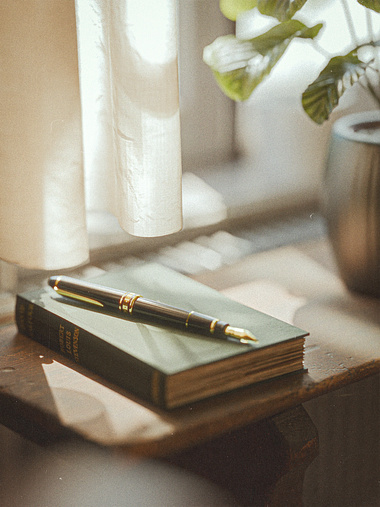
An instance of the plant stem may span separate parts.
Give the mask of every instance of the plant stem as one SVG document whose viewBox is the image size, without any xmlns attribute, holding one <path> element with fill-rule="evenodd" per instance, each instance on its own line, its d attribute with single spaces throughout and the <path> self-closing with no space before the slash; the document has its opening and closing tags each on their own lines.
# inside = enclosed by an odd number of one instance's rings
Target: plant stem
<svg viewBox="0 0 380 507">
<path fill-rule="evenodd" d="M 316 51 L 317 51 L 322 55 L 328 60 L 331 58 L 331 54 L 322 47 L 318 42 L 313 39 L 312 38 L 312 43 Z"/>
<path fill-rule="evenodd" d="M 369 9 L 366 9 L 366 21 L 368 33 L 371 41 L 374 42 L 374 34 L 372 20 L 371 13 Z"/>
<path fill-rule="evenodd" d="M 341 0 L 341 2 L 346 20 L 349 30 L 351 38 L 354 44 L 357 46 L 359 45 L 359 41 L 356 34 L 354 24 L 351 15 L 349 7 L 347 3 L 347 0 Z"/>
</svg>

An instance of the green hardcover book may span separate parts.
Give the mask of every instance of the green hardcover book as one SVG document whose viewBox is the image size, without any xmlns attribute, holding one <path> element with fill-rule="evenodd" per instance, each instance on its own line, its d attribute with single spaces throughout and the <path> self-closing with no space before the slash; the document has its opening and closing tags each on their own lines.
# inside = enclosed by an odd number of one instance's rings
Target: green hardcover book
<svg viewBox="0 0 380 507">
<path fill-rule="evenodd" d="M 117 317 L 89 309 L 59 296 L 50 287 L 17 295 L 16 320 L 20 332 L 80 364 L 142 398 L 164 408 L 170 409 L 251 384 L 303 369 L 304 338 L 307 332 L 229 299 L 216 291 L 170 269 L 154 264 L 139 264 L 124 270 L 105 274 L 91 281 L 102 285 L 136 293 L 174 306 L 207 314 L 252 332 L 260 341 L 256 344 L 243 344 L 232 341 L 198 335 Z"/>
</svg>

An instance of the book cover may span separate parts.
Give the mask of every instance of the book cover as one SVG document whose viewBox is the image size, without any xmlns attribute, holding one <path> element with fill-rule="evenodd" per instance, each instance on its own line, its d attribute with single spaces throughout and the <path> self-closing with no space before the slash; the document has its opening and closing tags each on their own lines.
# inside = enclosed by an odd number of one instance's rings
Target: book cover
<svg viewBox="0 0 380 507">
<path fill-rule="evenodd" d="M 154 264 L 139 264 L 120 271 L 112 272 L 90 280 L 102 285 L 140 294 L 147 298 L 163 302 L 174 306 L 207 314 L 225 321 L 231 325 L 246 328 L 260 340 L 257 344 L 243 344 L 194 334 L 121 318 L 89 309 L 56 294 L 49 287 L 17 295 L 16 320 L 20 332 L 95 372 L 108 380 L 161 407 L 170 409 L 241 387 L 302 369 L 305 331 L 229 299 L 218 292 L 170 269 Z"/>
</svg>

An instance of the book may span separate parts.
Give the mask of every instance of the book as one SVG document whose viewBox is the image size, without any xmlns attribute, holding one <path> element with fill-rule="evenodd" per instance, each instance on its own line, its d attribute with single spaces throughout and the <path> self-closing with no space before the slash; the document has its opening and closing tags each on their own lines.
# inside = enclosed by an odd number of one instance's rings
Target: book
<svg viewBox="0 0 380 507">
<path fill-rule="evenodd" d="M 16 321 L 19 332 L 80 364 L 97 374 L 147 401 L 166 409 L 172 409 L 229 391 L 303 369 L 304 340 L 308 333 L 290 324 L 233 301 L 216 291 L 177 272 L 157 264 L 142 263 L 119 271 L 107 273 L 89 281 L 109 287 L 138 293 L 145 297 L 182 308 L 210 315 L 227 322 L 231 325 L 246 328 L 258 338 L 259 342 L 253 345 L 199 335 L 117 317 L 84 307 L 80 303 L 63 298 L 48 287 L 16 295 Z"/>
</svg>

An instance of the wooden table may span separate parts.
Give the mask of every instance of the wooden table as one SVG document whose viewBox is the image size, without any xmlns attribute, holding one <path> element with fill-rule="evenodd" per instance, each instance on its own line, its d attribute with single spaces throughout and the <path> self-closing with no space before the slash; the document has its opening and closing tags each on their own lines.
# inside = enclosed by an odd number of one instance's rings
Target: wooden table
<svg viewBox="0 0 380 507">
<path fill-rule="evenodd" d="M 56 439 L 77 437 L 118 451 L 146 456 L 168 456 L 175 463 L 191 462 L 194 458 L 193 450 L 207 449 L 216 456 L 221 449 L 236 449 L 238 433 L 242 453 L 247 440 L 259 442 L 266 436 L 270 449 L 280 449 L 277 460 L 289 464 L 297 455 L 303 468 L 316 453 L 317 435 L 301 404 L 306 401 L 379 372 L 380 368 L 380 301 L 348 293 L 335 273 L 328 244 L 324 240 L 296 246 L 286 247 L 252 256 L 235 265 L 202 275 L 198 279 L 233 298 L 290 322 L 310 332 L 306 343 L 305 364 L 307 371 L 246 388 L 169 412 L 157 409 L 49 350 L 17 333 L 14 324 L 2 326 L 0 344 L 0 422 L 29 438 L 42 442 L 50 442 Z M 277 466 L 272 459 L 271 466 Z"/>
</svg>

